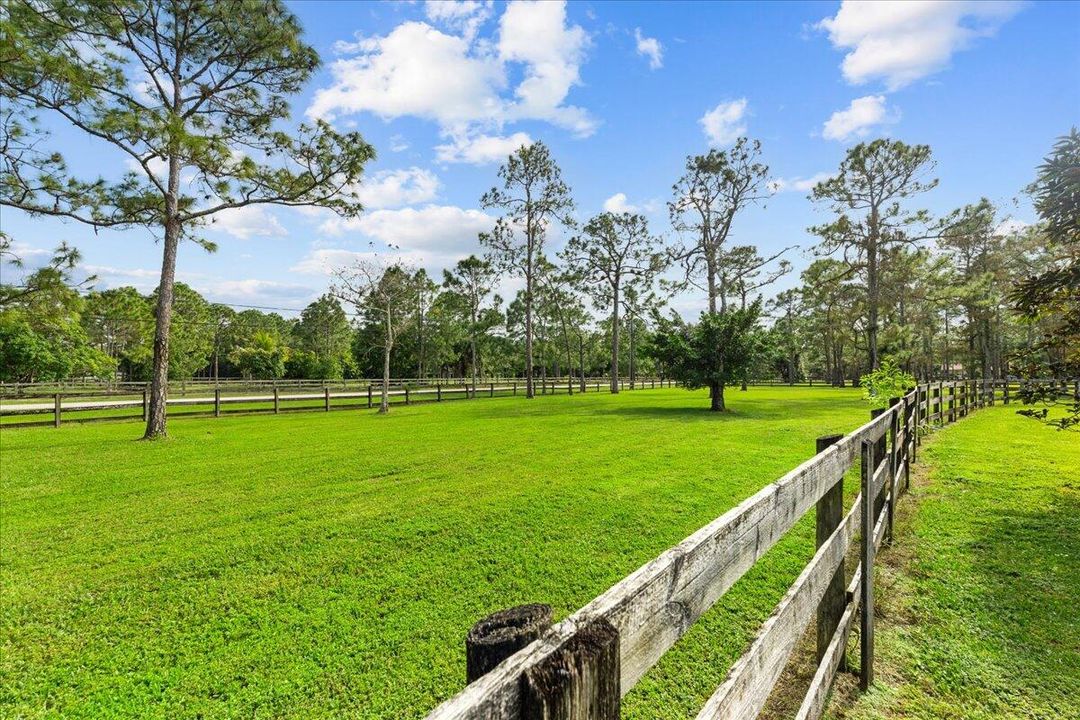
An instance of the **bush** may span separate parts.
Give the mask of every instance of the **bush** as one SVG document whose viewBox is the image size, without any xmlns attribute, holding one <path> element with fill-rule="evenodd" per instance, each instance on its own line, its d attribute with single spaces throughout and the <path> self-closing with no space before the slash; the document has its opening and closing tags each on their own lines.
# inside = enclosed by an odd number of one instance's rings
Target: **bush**
<svg viewBox="0 0 1080 720">
<path fill-rule="evenodd" d="M 873 408 L 884 408 L 888 407 L 890 399 L 904 396 L 916 383 L 914 376 L 900 369 L 894 358 L 886 357 L 882 360 L 879 368 L 860 377 L 860 383 L 864 390 L 864 397 Z"/>
</svg>

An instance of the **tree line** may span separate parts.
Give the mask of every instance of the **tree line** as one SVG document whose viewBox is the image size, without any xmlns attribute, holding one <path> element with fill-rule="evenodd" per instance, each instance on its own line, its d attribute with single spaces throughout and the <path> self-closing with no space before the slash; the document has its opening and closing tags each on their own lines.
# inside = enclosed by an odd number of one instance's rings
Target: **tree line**
<svg viewBox="0 0 1080 720">
<path fill-rule="evenodd" d="M 730 241 L 738 216 L 774 191 L 760 142 L 747 139 L 688 158 L 668 201 L 669 226 L 658 232 L 641 213 L 605 213 L 579 220 L 571 188 L 544 142 L 521 147 L 508 157 L 479 205 L 498 216 L 492 229 L 478 238 L 485 254 L 464 259 L 438 279 L 381 251 L 334 271 L 331 292 L 294 319 L 212 305 L 175 279 L 176 251 L 182 239 L 214 249 L 198 232 L 221 211 L 257 204 L 324 207 L 349 217 L 363 211 L 355 192 L 375 151 L 358 133 L 339 133 L 323 122 L 284 131 L 289 98 L 298 91 L 320 62 L 293 15 L 277 0 L 224 5 L 190 0 L 107 5 L 56 0 L 14 0 L 1 18 L 0 205 L 102 228 L 149 228 L 163 243 L 159 288 L 147 299 L 130 288 L 90 293 L 67 282 L 77 251 L 62 245 L 50 265 L 2 289 L 3 374 L 38 377 L 115 372 L 151 379 L 148 438 L 164 436 L 167 380 L 215 369 L 255 376 L 384 376 L 417 376 L 503 374 L 524 376 L 530 398 L 538 376 L 607 373 L 613 378 L 647 368 L 710 390 L 712 409 L 723 410 L 727 386 L 774 373 L 791 382 L 814 375 L 840 386 L 880 367 L 885 356 L 919 377 L 998 376 L 1020 363 L 1064 373 L 1076 370 L 1077 132 L 1069 133 L 1054 147 L 1029 190 L 1041 222 L 1004 231 L 1006 217 L 985 198 L 935 218 L 921 205 L 937 184 L 931 148 L 882 138 L 851 147 L 832 176 L 814 186 L 808 199 L 827 219 L 811 228 L 813 259 L 794 288 L 764 298 L 769 285 L 792 270 L 785 250 L 770 254 Z M 117 181 L 77 179 L 49 144 L 42 112 L 114 148 L 133 168 Z M 666 307 L 672 297 L 701 292 L 707 310 L 691 323 Z M 512 299 L 500 299 L 495 290 L 510 278 L 522 287 Z M 556 227 L 570 238 L 556 253 L 550 245 Z"/>
</svg>

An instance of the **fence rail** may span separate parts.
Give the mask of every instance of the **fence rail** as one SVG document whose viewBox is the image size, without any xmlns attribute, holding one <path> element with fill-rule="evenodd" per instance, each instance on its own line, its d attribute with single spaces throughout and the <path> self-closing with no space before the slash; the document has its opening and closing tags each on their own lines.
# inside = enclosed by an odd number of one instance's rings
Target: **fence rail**
<svg viewBox="0 0 1080 720">
<path fill-rule="evenodd" d="M 516 651 L 510 643 L 502 662 L 430 713 L 427 720 L 517 720 L 521 718 L 619 718 L 619 700 L 707 610 L 811 509 L 816 508 L 818 550 L 760 629 L 751 644 L 698 714 L 698 719 L 750 719 L 759 715 L 799 640 L 816 616 L 818 667 L 796 717 L 800 720 L 815 720 L 821 716 L 832 681 L 843 662 L 849 636 L 858 616 L 861 645 L 860 684 L 865 690 L 873 680 L 873 564 L 882 542 L 892 542 L 893 509 L 901 493 L 906 491 L 923 428 L 954 422 L 980 407 L 1008 401 L 1015 381 L 946 381 L 920 385 L 852 433 L 819 439 L 817 454 L 608 589 L 591 602 Z M 857 466 L 860 470 L 860 493 L 847 513 L 842 513 L 844 473 Z M 846 583 L 845 559 L 858 536 L 860 562 Z"/>
<path fill-rule="evenodd" d="M 258 394 L 230 394 L 241 391 L 234 388 L 204 388 L 201 395 L 190 397 L 169 397 L 167 407 L 189 410 L 185 414 L 223 415 L 244 412 L 278 413 L 284 411 L 371 408 L 379 404 L 381 393 L 381 382 L 354 386 L 355 390 L 333 391 L 329 385 L 321 387 L 321 392 L 282 392 L 294 386 L 269 386 Z M 64 421 L 76 421 L 146 417 L 148 413 L 148 391 L 141 383 L 136 392 L 114 393 L 106 399 L 90 399 L 101 395 L 78 393 L 54 393 L 45 401 L 35 401 L 41 398 L 26 398 L 16 401 L 0 398 L 0 419 L 28 416 L 53 416 L 50 420 L 13 423 L 9 421 L 5 425 L 51 424 L 57 427 Z M 386 395 L 396 404 L 490 397 L 510 397 L 524 394 L 526 386 L 523 380 L 498 382 L 445 384 L 441 383 L 415 385 L 405 382 L 392 384 Z M 543 395 L 609 391 L 609 378 L 587 378 L 583 384 L 580 378 L 539 380 L 534 385 L 537 393 Z M 671 379 L 649 377 L 619 380 L 619 390 L 651 389 L 678 385 Z M 112 413 L 124 410 L 139 410 L 128 415 Z"/>
</svg>

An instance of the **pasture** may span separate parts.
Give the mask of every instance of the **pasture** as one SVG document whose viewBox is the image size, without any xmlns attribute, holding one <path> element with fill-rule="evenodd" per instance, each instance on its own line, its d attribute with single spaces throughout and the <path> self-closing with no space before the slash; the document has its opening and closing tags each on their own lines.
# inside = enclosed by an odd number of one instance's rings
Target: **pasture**
<svg viewBox="0 0 1080 720">
<path fill-rule="evenodd" d="M 141 443 L 138 423 L 120 422 L 3 431 L 0 482 L 3 603 L 2 714 L 9 717 L 266 717 L 419 717 L 464 686 L 464 634 L 474 621 L 497 609 L 526 601 L 549 602 L 562 618 L 630 572 L 813 454 L 816 436 L 852 430 L 868 418 L 857 389 L 758 387 L 730 393 L 731 414 L 708 413 L 706 393 L 672 389 L 397 407 L 388 417 L 367 411 L 178 419 L 165 443 Z M 624 700 L 624 717 L 686 717 L 700 707 L 814 551 L 812 512 L 714 607 Z"/>
</svg>

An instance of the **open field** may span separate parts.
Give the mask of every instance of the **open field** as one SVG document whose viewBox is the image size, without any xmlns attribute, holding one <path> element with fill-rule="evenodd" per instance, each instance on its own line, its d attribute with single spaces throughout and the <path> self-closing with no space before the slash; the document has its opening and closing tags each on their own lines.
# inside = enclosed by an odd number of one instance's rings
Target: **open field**
<svg viewBox="0 0 1080 720">
<path fill-rule="evenodd" d="M 1015 408 L 987 408 L 929 438 L 908 499 L 899 504 L 895 546 L 881 557 L 878 574 L 877 684 L 853 705 L 837 702 L 831 717 L 852 720 L 884 720 L 894 718 L 988 720 L 1006 719 L 1025 720 L 1080 717 L 1080 511 L 1080 434 L 1047 428 L 1015 414 Z"/>
<path fill-rule="evenodd" d="M 732 414 L 708 414 L 706 395 L 679 389 L 402 407 L 385 417 L 365 412 L 186 419 L 172 423 L 169 442 L 137 443 L 138 422 L 3 431 L 0 481 L 3 600 L 2 707 L 4 716 L 191 716 L 418 717 L 464 685 L 463 634 L 476 619 L 498 608 L 526 601 L 551 602 L 559 618 L 812 454 L 816 436 L 853 429 L 868 416 L 856 390 L 755 388 L 731 392 Z M 625 717 L 685 717 L 698 709 L 813 552 L 813 519 L 809 516 L 704 617 L 625 700 Z"/>
</svg>

